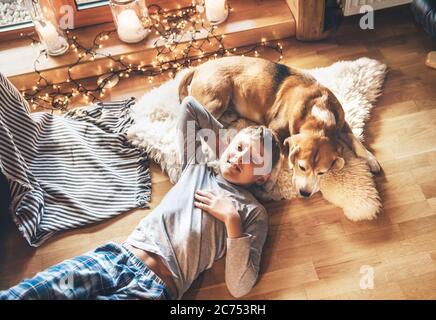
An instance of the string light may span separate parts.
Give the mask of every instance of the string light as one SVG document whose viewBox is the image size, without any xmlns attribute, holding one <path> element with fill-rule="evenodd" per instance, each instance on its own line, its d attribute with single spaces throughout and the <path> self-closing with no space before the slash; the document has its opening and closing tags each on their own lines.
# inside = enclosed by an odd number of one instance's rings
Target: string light
<svg viewBox="0 0 436 320">
<path fill-rule="evenodd" d="M 167 73 L 170 79 L 183 68 L 190 68 L 201 62 L 233 54 L 243 56 L 250 55 L 259 56 L 260 50 L 270 49 L 278 53 L 282 59 L 282 45 L 278 43 L 274 45 L 267 42 L 266 38 L 262 38 L 259 44 L 230 48 L 226 48 L 224 44 L 225 35 L 214 34 L 217 27 L 208 25 L 197 10 L 195 5 L 172 10 L 166 10 L 154 4 L 148 7 L 150 16 L 150 32 L 154 31 L 159 38 L 152 44 L 156 52 L 156 56 L 150 64 L 131 62 L 125 63 L 127 58 L 123 55 L 117 57 L 96 51 L 103 47 L 103 42 L 115 34 L 116 30 L 103 31 L 96 35 L 90 47 L 83 46 L 76 35 L 71 35 L 70 30 L 66 31 L 71 50 L 77 53 L 77 60 L 68 67 L 67 79 L 63 82 L 55 83 L 44 77 L 36 66 L 41 56 L 48 56 L 43 49 L 34 63 L 34 70 L 38 75 L 37 86 L 33 86 L 31 90 L 25 90 L 23 94 L 24 98 L 32 103 L 32 109 L 49 109 L 53 111 L 67 111 L 72 98 L 83 97 L 86 103 L 93 103 L 103 97 L 112 79 L 119 78 L 128 78 L 132 75 L 140 75 L 145 77 L 151 85 L 155 77 Z M 85 86 L 71 75 L 73 68 L 81 63 L 87 55 L 92 62 L 98 57 L 110 59 L 107 68 L 111 70 L 105 74 L 104 80 L 97 80 L 95 85 Z M 21 35 L 31 39 L 33 44 L 40 42 L 29 35 Z"/>
</svg>

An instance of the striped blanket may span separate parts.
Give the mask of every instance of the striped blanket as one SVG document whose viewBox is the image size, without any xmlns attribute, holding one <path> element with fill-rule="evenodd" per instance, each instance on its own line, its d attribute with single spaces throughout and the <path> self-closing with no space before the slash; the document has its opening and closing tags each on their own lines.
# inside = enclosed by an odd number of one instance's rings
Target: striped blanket
<svg viewBox="0 0 436 320">
<path fill-rule="evenodd" d="M 10 209 L 13 219 L 21 233 L 31 246 L 39 246 L 56 232 L 81 226 L 117 215 L 133 208 L 146 206 L 150 199 L 151 183 L 146 154 L 128 145 L 125 132 L 131 123 L 129 113 L 133 99 L 122 101 L 96 104 L 89 108 L 75 110 L 63 116 L 59 116 L 44 112 L 30 113 L 28 105 L 15 87 L 0 72 L 0 169 L 10 186 Z"/>
</svg>

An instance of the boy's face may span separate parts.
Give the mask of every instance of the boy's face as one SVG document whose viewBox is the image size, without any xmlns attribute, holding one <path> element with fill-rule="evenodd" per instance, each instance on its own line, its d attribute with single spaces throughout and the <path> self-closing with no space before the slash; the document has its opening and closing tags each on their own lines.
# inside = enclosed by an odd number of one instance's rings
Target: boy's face
<svg viewBox="0 0 436 320">
<path fill-rule="evenodd" d="M 271 154 L 264 147 L 260 140 L 246 133 L 242 132 L 236 135 L 222 154 L 219 161 L 221 174 L 226 180 L 234 184 L 247 186 L 253 184 L 253 183 L 262 184 L 268 180 L 271 170 Z"/>
</svg>

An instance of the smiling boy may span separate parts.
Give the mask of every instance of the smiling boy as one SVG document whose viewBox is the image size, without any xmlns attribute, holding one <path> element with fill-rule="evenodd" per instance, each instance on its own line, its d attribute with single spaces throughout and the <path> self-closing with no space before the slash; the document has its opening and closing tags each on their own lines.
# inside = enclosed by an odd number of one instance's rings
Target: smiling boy
<svg viewBox="0 0 436 320">
<path fill-rule="evenodd" d="M 248 293 L 257 280 L 262 249 L 268 230 L 268 218 L 265 209 L 246 188 L 254 184 L 263 184 L 268 180 L 272 168 L 278 163 L 280 156 L 280 142 L 271 130 L 263 126 L 254 126 L 241 130 L 221 153 L 215 144 L 217 140 L 209 138 L 212 131 L 218 137 L 223 126 L 191 96 L 183 100 L 178 121 L 178 132 L 182 169 L 181 177 L 152 212 L 142 220 L 124 244 L 108 243 L 86 254 L 62 262 L 11 288 L 0 293 L 0 299 L 180 299 L 200 273 L 212 267 L 214 262 L 226 255 L 225 278 L 228 289 L 233 296 L 240 297 Z M 219 175 L 206 165 L 208 155 L 202 151 L 201 141 L 205 141 L 219 156 Z M 203 134 L 206 130 L 209 134 L 206 140 Z"/>
</svg>

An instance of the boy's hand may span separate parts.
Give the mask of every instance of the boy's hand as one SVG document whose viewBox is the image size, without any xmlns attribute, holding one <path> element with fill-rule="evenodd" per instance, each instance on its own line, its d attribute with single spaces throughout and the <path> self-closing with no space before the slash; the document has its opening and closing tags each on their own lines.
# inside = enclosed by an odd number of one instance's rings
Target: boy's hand
<svg viewBox="0 0 436 320">
<path fill-rule="evenodd" d="M 233 238 L 237 238 L 242 236 L 242 231 L 241 220 L 239 214 L 235 208 L 230 198 L 225 196 L 216 194 L 214 191 L 204 191 L 198 190 L 195 194 L 195 198 L 194 205 L 199 208 L 213 216 L 217 219 L 221 221 L 225 224 L 227 229 L 228 237 Z"/>
</svg>

